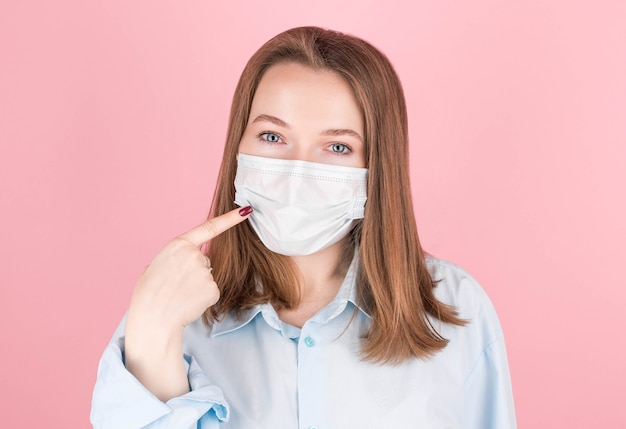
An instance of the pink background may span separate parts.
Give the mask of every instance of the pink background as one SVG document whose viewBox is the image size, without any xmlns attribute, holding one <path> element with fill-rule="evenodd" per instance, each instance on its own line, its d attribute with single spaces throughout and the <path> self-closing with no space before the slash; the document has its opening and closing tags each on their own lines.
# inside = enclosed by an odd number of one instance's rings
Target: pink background
<svg viewBox="0 0 626 429">
<path fill-rule="evenodd" d="M 314 24 L 353 33 L 372 42 L 390 56 L 405 86 L 411 120 L 413 192 L 422 240 L 428 251 L 463 265 L 480 280 L 495 304 L 506 334 L 520 428 L 626 428 L 626 408 L 623 404 L 626 317 L 623 242 L 626 234 L 626 1 L 470 1 L 249 1 L 23 1 L 3 1 L 0 16 L 0 325 L 3 331 L 0 373 L 0 396 L 2 427 L 86 428 L 98 359 L 128 304 L 134 282 L 143 267 L 166 241 L 203 220 L 208 210 L 221 153 L 231 95 L 244 62 L 268 37 L 293 26 Z"/>
</svg>

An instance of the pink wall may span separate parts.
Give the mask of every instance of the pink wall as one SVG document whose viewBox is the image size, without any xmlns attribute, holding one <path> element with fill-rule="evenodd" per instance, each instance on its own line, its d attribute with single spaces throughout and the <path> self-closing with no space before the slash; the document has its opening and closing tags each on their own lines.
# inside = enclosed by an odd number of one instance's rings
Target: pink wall
<svg viewBox="0 0 626 429">
<path fill-rule="evenodd" d="M 343 30 L 367 38 L 389 55 L 405 85 L 411 119 L 413 188 L 422 240 L 429 251 L 467 267 L 483 284 L 497 307 L 507 338 L 520 428 L 626 428 L 626 409 L 622 403 L 626 355 L 626 282 L 621 271 L 626 264 L 622 242 L 626 235 L 626 1 L 610 1 L 353 1 L 321 0 L 314 2 L 267 0 L 244 3 L 220 1 L 21 1 L 3 3 L 0 15 L 0 324 L 3 328 L 0 381 L 3 427 L 86 428 L 98 357 L 125 310 L 136 276 L 165 241 L 201 221 L 208 210 L 220 156 L 230 99 L 236 79 L 249 55 L 269 37 L 292 26 L 312 24 Z"/>
</svg>

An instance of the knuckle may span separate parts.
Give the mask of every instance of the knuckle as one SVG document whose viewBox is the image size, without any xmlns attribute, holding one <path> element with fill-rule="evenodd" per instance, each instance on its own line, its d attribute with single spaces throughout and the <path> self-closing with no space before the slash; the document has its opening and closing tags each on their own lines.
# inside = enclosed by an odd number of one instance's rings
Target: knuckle
<svg viewBox="0 0 626 429">
<path fill-rule="evenodd" d="M 194 258 L 203 268 L 207 268 L 207 264 L 210 264 L 210 261 L 208 257 L 201 252 L 198 251 L 194 253 Z"/>
<path fill-rule="evenodd" d="M 211 295 L 210 306 L 214 305 L 219 301 L 221 294 L 221 293 L 217 285 L 214 281 L 211 281 L 212 285 L 213 286 Z"/>
<path fill-rule="evenodd" d="M 179 251 L 179 249 L 183 249 L 189 245 L 183 238 L 179 237 L 172 239 L 167 245 L 166 248 L 171 251 L 174 252 Z"/>
<path fill-rule="evenodd" d="M 216 225 L 212 222 L 207 222 L 203 224 L 203 227 L 209 236 L 213 237 L 217 235 L 218 233 L 218 231 Z"/>
</svg>

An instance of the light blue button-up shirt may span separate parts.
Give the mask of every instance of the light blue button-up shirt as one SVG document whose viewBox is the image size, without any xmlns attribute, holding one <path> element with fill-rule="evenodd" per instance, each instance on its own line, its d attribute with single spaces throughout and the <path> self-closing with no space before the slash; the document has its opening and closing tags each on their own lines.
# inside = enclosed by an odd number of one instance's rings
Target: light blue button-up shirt
<svg viewBox="0 0 626 429">
<path fill-rule="evenodd" d="M 191 392 L 163 403 L 142 386 L 124 367 L 124 320 L 102 356 L 93 396 L 91 419 L 95 428 L 136 428 L 313 429 L 422 428 L 507 429 L 516 427 L 511 385 L 503 335 L 493 306 L 477 282 L 461 268 L 444 261 L 428 257 L 427 262 L 433 278 L 440 280 L 435 290 L 438 299 L 457 308 L 462 317 L 471 321 L 466 327 L 448 325 L 433 319 L 433 326 L 450 341 L 445 349 L 428 359 L 413 359 L 398 365 L 369 363 L 359 358 L 360 338 L 370 325 L 370 316 L 356 304 L 356 265 L 354 261 L 335 299 L 305 323 L 301 329 L 281 321 L 269 303 L 246 310 L 240 319 L 231 314 L 207 329 L 200 320 L 185 328 L 183 344 Z"/>
</svg>

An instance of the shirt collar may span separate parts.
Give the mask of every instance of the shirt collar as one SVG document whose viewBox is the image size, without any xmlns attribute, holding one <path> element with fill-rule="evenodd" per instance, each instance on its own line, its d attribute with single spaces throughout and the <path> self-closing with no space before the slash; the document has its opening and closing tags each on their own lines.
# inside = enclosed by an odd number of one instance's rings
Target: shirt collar
<svg viewBox="0 0 626 429">
<path fill-rule="evenodd" d="M 326 306 L 313 316 L 310 320 L 324 325 L 342 313 L 350 303 L 366 316 L 372 318 L 358 303 L 357 278 L 359 262 L 358 261 L 358 249 L 356 249 L 354 256 L 347 273 L 335 298 Z M 276 312 L 271 304 L 267 303 L 254 306 L 254 307 L 244 310 L 238 318 L 235 311 L 229 312 L 222 320 L 213 324 L 211 330 L 210 336 L 216 336 L 228 333 L 234 331 L 243 327 L 249 323 L 260 313 L 265 321 L 274 329 L 281 330 L 282 322 L 280 321 Z"/>
</svg>

